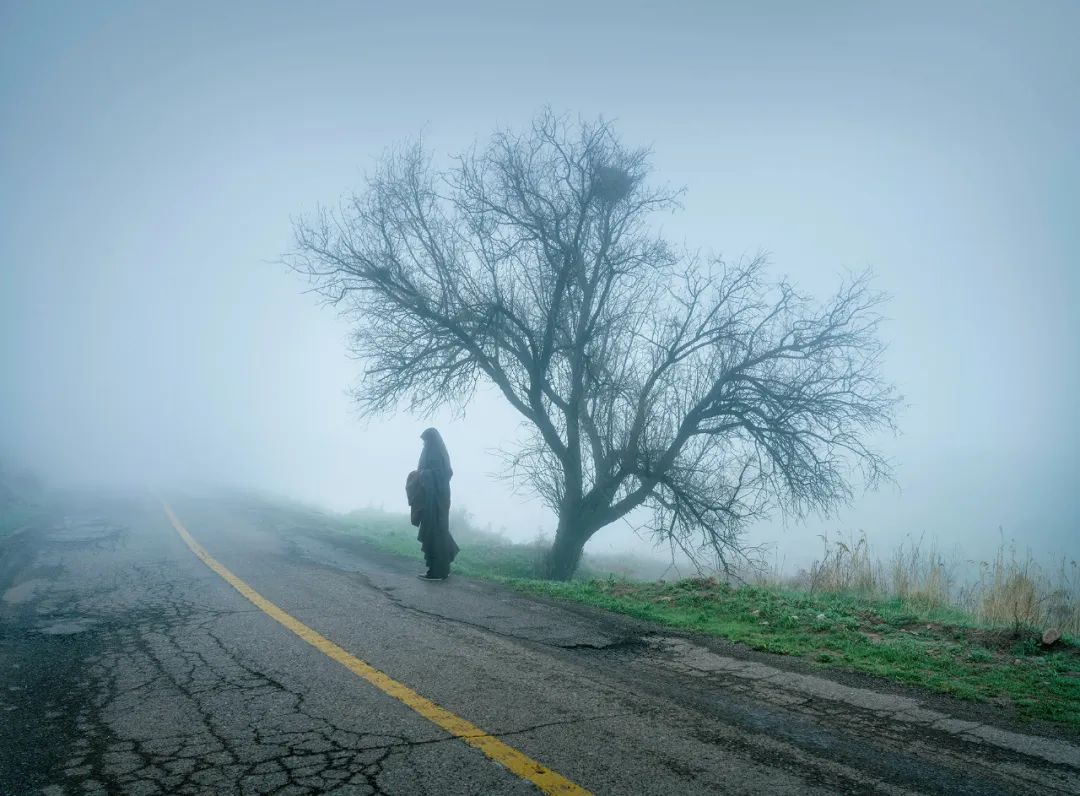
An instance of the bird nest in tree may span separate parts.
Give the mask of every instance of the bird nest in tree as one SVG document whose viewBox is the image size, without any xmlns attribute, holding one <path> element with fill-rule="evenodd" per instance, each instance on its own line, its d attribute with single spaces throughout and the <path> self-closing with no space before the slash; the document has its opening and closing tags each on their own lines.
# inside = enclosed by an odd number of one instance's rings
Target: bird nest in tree
<svg viewBox="0 0 1080 796">
<path fill-rule="evenodd" d="M 597 196 L 603 200 L 611 202 L 618 201 L 628 194 L 634 185 L 634 178 L 624 169 L 613 166 L 600 166 L 595 169 L 593 179 L 593 189 Z"/>
</svg>

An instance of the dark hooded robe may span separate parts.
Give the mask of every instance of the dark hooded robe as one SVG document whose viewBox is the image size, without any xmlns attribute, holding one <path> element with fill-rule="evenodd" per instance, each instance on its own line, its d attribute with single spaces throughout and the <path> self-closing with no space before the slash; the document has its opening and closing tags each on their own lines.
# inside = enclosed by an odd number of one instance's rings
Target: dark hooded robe
<svg viewBox="0 0 1080 796">
<path fill-rule="evenodd" d="M 450 480 L 453 474 L 447 450 L 439 432 L 433 428 L 428 428 L 420 435 L 424 443 L 417 468 L 419 515 L 419 529 L 418 536 L 430 576 L 442 578 L 449 574 L 450 565 L 460 550 L 450 533 L 449 524 L 450 494 Z"/>
</svg>

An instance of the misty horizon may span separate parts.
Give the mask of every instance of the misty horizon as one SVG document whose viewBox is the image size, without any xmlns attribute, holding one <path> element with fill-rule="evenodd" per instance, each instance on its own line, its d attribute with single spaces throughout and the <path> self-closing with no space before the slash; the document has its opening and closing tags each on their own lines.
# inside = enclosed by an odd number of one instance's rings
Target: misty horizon
<svg viewBox="0 0 1080 796">
<path fill-rule="evenodd" d="M 419 136 L 442 159 L 482 142 L 498 127 L 521 128 L 545 105 L 582 119 L 609 118 L 629 145 L 653 147 L 654 180 L 688 188 L 681 211 L 656 219 L 666 238 L 734 259 L 768 250 L 771 271 L 824 300 L 846 272 L 873 268 L 875 288 L 887 292 L 884 373 L 906 398 L 897 434 L 874 442 L 896 465 L 896 484 L 859 497 L 831 517 L 786 523 L 778 512 L 748 533 L 797 566 L 819 551 L 818 534 L 865 532 L 881 549 L 920 534 L 976 556 L 1003 536 L 1041 556 L 1080 557 L 1080 447 L 1072 400 L 1080 386 L 1077 270 L 1080 101 L 1074 89 L 1080 62 L 1060 15 L 1080 16 L 1068 3 L 1028 9 L 1004 4 L 806 7 L 782 3 L 736 11 L 701 3 L 670 10 L 622 4 L 609 38 L 556 30 L 553 13 L 478 4 L 461 13 L 432 4 L 419 28 L 400 10 L 331 3 L 305 9 L 282 4 L 164 7 L 113 3 L 64 9 L 12 4 L 1 10 L 0 101 L 7 112 L 0 153 L 4 229 L 0 273 L 0 463 L 31 468 L 56 485 L 219 486 L 258 489 L 342 511 L 369 506 L 405 513 L 404 478 L 416 464 L 423 428 L 440 427 L 454 464 L 454 503 L 518 541 L 555 531 L 551 511 L 509 488 L 494 448 L 512 448 L 520 433 L 516 413 L 491 389 L 457 412 L 360 420 L 347 394 L 359 375 L 346 350 L 350 324 L 319 302 L 280 260 L 293 246 L 293 220 L 357 191 L 383 151 Z M 586 552 L 650 548 L 617 523 L 597 533 Z M 567 55 L 553 65 L 540 52 L 554 38 Z M 599 7 L 578 12 L 592 23 L 608 17 Z"/>
</svg>

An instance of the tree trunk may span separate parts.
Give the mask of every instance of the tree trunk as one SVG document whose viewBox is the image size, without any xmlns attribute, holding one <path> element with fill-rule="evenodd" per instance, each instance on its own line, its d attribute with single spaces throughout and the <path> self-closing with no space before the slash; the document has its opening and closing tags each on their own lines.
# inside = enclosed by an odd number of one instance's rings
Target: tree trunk
<svg viewBox="0 0 1080 796">
<path fill-rule="evenodd" d="M 554 542 L 545 559 L 544 566 L 544 576 L 549 579 L 562 581 L 569 580 L 575 571 L 581 559 L 583 548 L 590 535 L 586 530 L 572 526 L 566 526 L 561 521 Z"/>
</svg>

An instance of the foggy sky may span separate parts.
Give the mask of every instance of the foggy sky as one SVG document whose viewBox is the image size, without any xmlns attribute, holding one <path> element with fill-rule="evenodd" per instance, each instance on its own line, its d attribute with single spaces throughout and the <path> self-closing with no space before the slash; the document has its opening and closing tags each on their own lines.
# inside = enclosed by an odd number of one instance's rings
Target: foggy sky
<svg viewBox="0 0 1080 796">
<path fill-rule="evenodd" d="M 439 424 L 455 462 L 455 501 L 520 539 L 554 527 L 548 513 L 491 476 L 500 462 L 485 451 L 514 440 L 517 419 L 493 395 L 481 395 L 461 419 L 395 416 L 365 424 L 356 420 L 345 393 L 358 371 L 345 354 L 346 323 L 318 304 L 277 260 L 291 246 L 291 218 L 357 189 L 383 149 L 418 134 L 440 153 L 458 151 L 502 125 L 523 126 L 544 103 L 559 112 L 615 119 L 626 143 L 655 146 L 655 179 L 689 187 L 684 212 L 656 219 L 671 239 L 736 256 L 768 249 L 775 272 L 824 297 L 846 268 L 874 267 L 878 287 L 890 293 L 886 372 L 907 398 L 899 437 L 879 441 L 897 465 L 897 483 L 828 518 L 785 527 L 779 520 L 754 529 L 753 539 L 777 541 L 792 561 L 816 548 L 816 532 L 863 529 L 884 546 L 908 533 L 924 533 L 977 554 L 1003 531 L 1038 553 L 1080 555 L 1079 440 L 1074 414 L 1080 380 L 1080 276 L 1080 55 L 1073 39 L 1080 26 L 1078 3 L 654 3 L 606 3 L 3 3 L 0 14 L 0 458 L 16 458 L 60 481 L 201 482 L 255 486 L 341 508 L 374 505 L 403 510 L 403 475 L 415 465 L 422 428 Z M 603 549 L 624 544 L 625 530 L 608 528 L 593 543 Z"/>
</svg>

